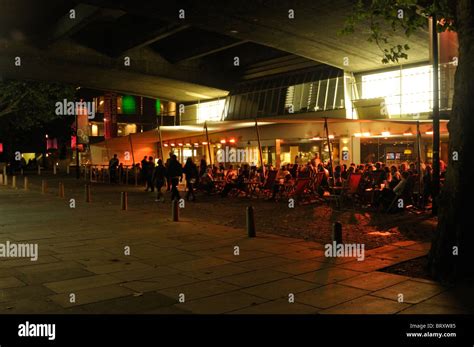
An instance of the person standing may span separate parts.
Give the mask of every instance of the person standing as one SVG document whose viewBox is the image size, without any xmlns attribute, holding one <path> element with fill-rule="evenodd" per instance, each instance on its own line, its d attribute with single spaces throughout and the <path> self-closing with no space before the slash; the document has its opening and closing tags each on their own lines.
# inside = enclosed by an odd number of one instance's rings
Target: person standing
<svg viewBox="0 0 474 347">
<path fill-rule="evenodd" d="M 173 152 L 170 152 L 169 154 L 169 158 L 166 160 L 165 167 L 167 171 L 168 172 L 172 155 L 173 155 Z M 171 190 L 171 177 L 168 175 L 166 178 L 167 187 L 166 190 L 169 191 Z"/>
<path fill-rule="evenodd" d="M 177 159 L 176 155 L 172 154 L 170 159 L 169 166 L 167 170 L 168 176 L 170 178 L 171 182 L 171 200 L 177 199 L 178 200 L 180 199 L 180 195 L 178 189 L 178 185 L 179 183 L 182 179 L 183 170 L 181 165 Z"/>
<path fill-rule="evenodd" d="M 114 156 L 109 162 L 109 171 L 110 179 L 111 183 L 116 183 L 116 175 L 119 164 L 119 161 L 116 153 Z"/>
<path fill-rule="evenodd" d="M 146 177 L 148 161 L 147 160 L 147 156 L 143 156 L 145 157 L 141 160 L 141 168 L 140 177 L 142 182 L 146 185 Z M 147 191 L 146 188 L 145 191 Z"/>
<path fill-rule="evenodd" d="M 150 156 L 149 155 L 148 160 L 146 167 L 145 175 L 146 183 L 146 187 L 145 191 L 148 191 L 149 188 L 151 192 L 154 192 L 153 175 L 154 170 L 155 166 L 153 159 L 154 158 Z"/>
<path fill-rule="evenodd" d="M 157 191 L 156 201 L 160 201 L 164 202 L 165 201 L 164 196 L 161 191 L 162 188 L 165 184 L 165 182 L 167 175 L 166 169 L 161 159 L 158 160 L 158 165 L 154 168 L 152 177 L 152 181 L 153 181 L 156 187 Z"/>
<path fill-rule="evenodd" d="M 192 201 L 195 201 L 196 199 L 194 191 L 194 185 L 196 184 L 199 174 L 197 166 L 190 157 L 187 160 L 183 170 L 184 175 L 185 173 L 186 183 L 187 189 L 186 198 L 189 202 L 191 195 L 192 197 Z"/>
</svg>

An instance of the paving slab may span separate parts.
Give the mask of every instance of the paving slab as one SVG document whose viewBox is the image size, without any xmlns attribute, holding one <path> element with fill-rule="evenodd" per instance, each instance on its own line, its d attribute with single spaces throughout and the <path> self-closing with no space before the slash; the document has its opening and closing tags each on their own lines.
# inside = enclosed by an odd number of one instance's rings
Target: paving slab
<svg viewBox="0 0 474 347">
<path fill-rule="evenodd" d="M 290 277 L 290 275 L 285 273 L 268 269 L 263 270 L 257 270 L 220 278 L 220 280 L 244 288 L 275 281 L 281 279 Z"/>
<path fill-rule="evenodd" d="M 367 295 L 351 300 L 321 311 L 318 313 L 325 314 L 393 314 L 397 313 L 410 306 L 409 304 L 396 302 L 386 299 L 376 297 Z"/>
<path fill-rule="evenodd" d="M 305 305 L 300 303 L 289 303 L 288 300 L 281 299 L 256 305 L 254 305 L 241 309 L 230 312 L 230 314 L 286 314 L 294 314 L 298 315 L 303 314 L 314 314 L 318 313 L 319 309 L 309 305 Z"/>
<path fill-rule="evenodd" d="M 365 295 L 369 293 L 368 291 L 350 287 L 343 286 L 338 284 L 331 284 L 300 293 L 295 296 L 295 302 L 313 306 L 321 309 L 325 309 L 354 299 Z"/>
<path fill-rule="evenodd" d="M 352 287 L 373 291 L 379 290 L 393 285 L 411 279 L 408 277 L 389 273 L 379 272 L 372 272 L 368 273 L 365 273 L 361 275 L 350 278 L 339 283 L 341 284 Z"/>
<path fill-rule="evenodd" d="M 335 267 L 326 267 L 319 270 L 307 273 L 300 275 L 294 277 L 301 280 L 312 282 L 319 284 L 327 284 L 342 281 L 349 278 L 357 276 L 362 274 L 362 272 L 356 271 Z"/>
<path fill-rule="evenodd" d="M 243 292 L 266 299 L 273 300 L 282 298 L 286 298 L 287 302 L 289 298 L 289 293 L 294 294 L 313 289 L 320 286 L 316 284 L 292 278 L 287 278 L 280 280 L 264 284 L 242 289 L 242 293 Z"/>
<path fill-rule="evenodd" d="M 96 302 L 98 302 L 120 297 L 131 296 L 134 292 L 127 288 L 117 285 L 106 286 L 86 289 L 74 292 L 75 296 L 75 302 L 70 301 L 70 293 L 64 293 L 52 295 L 48 297 L 51 301 L 59 305 L 64 308 L 84 305 Z"/>
<path fill-rule="evenodd" d="M 193 313 L 202 314 L 220 314 L 238 310 L 265 302 L 267 300 L 238 291 L 236 292 L 222 294 L 207 298 L 199 299 L 180 304 L 176 304 L 175 306 L 189 311 Z"/>
<path fill-rule="evenodd" d="M 0 280 L 0 289 L 12 288 L 17 287 L 25 286 L 26 284 L 15 277 L 9 276 L 11 277 L 1 277 Z"/>
<path fill-rule="evenodd" d="M 404 295 L 403 296 L 403 302 L 410 303 L 419 303 L 432 297 L 446 290 L 446 288 L 440 285 L 437 285 L 408 280 L 380 290 L 373 292 L 372 295 L 385 298 L 392 300 L 399 301 L 400 294 Z"/>
<path fill-rule="evenodd" d="M 233 285 L 216 280 L 210 280 L 208 281 L 202 281 L 198 282 L 169 288 L 157 291 L 161 294 L 174 299 L 174 303 L 179 303 L 178 299 L 180 294 L 184 294 L 186 301 L 213 296 L 219 294 L 235 291 L 240 287 Z"/>
<path fill-rule="evenodd" d="M 71 279 L 69 280 L 46 283 L 43 285 L 48 288 L 57 293 L 70 293 L 86 289 L 105 286 L 120 283 L 120 280 L 112 276 L 105 274 L 100 275 L 95 275 L 84 277 Z"/>
</svg>

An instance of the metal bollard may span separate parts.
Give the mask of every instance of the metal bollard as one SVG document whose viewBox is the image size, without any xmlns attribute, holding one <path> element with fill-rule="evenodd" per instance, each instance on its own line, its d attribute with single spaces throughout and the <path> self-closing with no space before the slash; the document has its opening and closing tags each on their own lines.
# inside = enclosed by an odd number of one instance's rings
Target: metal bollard
<svg viewBox="0 0 474 347">
<path fill-rule="evenodd" d="M 28 177 L 26 176 L 24 176 L 24 190 L 28 190 Z"/>
<path fill-rule="evenodd" d="M 88 203 L 92 202 L 91 201 L 91 193 L 90 186 L 89 184 L 85 184 L 85 201 Z"/>
<path fill-rule="evenodd" d="M 332 238 L 336 243 L 337 244 L 341 244 L 343 243 L 342 236 L 342 224 L 339 222 L 334 222 L 332 228 Z"/>
<path fill-rule="evenodd" d="M 178 222 L 179 220 L 179 202 L 177 199 L 173 199 L 175 200 L 172 200 L 172 221 L 174 222 Z"/>
<path fill-rule="evenodd" d="M 42 194 L 48 193 L 47 192 L 47 187 L 48 189 L 47 182 L 46 180 L 42 180 Z"/>
<path fill-rule="evenodd" d="M 58 193 L 59 198 L 64 198 L 65 194 L 64 193 L 64 184 L 61 182 L 59 182 Z"/>
<path fill-rule="evenodd" d="M 4 175 L 3 183 L 5 187 L 6 186 L 8 185 L 8 175 Z"/>
<path fill-rule="evenodd" d="M 12 188 L 16 189 L 16 176 L 12 176 Z"/>
<path fill-rule="evenodd" d="M 128 193 L 126 192 L 121 192 L 121 209 L 124 210 L 128 210 Z"/>
<path fill-rule="evenodd" d="M 256 237 L 255 221 L 254 216 L 254 211 L 252 206 L 248 206 L 246 210 L 246 225 L 247 229 L 248 237 Z"/>
<path fill-rule="evenodd" d="M 56 163 L 53 163 L 53 175 L 56 175 L 57 173 L 57 168 Z"/>
</svg>

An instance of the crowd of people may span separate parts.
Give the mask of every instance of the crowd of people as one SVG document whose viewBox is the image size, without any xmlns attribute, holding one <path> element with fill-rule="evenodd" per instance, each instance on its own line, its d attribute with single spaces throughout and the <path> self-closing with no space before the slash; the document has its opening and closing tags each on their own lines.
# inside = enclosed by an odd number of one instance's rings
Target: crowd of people
<svg viewBox="0 0 474 347">
<path fill-rule="evenodd" d="M 422 164 L 420 168 L 416 163 L 402 163 L 398 165 L 387 165 L 381 162 L 361 164 L 337 165 L 332 170 L 330 162 L 322 162 L 317 156 L 306 163 L 302 163 L 300 158 L 296 156 L 294 164 L 283 164 L 277 169 L 268 164 L 264 168 L 244 163 L 238 166 L 221 163 L 210 166 L 203 158 L 197 166 L 191 157 L 183 165 L 179 162 L 176 155 L 171 153 L 166 162 L 159 158 L 155 164 L 154 158 L 146 155 L 137 166 L 140 171 L 140 180 L 145 187 L 146 192 L 156 192 L 156 201 L 165 201 L 164 188 L 171 193 L 170 199 L 181 199 L 178 187 L 184 178 L 186 185 L 185 198 L 192 201 L 196 201 L 196 190 L 208 193 L 218 193 L 222 197 L 226 197 L 232 191 L 248 192 L 249 187 L 248 183 L 252 182 L 259 187 L 263 187 L 273 171 L 271 187 L 267 187 L 272 193 L 270 199 L 274 199 L 285 184 L 294 184 L 298 179 L 307 178 L 314 180 L 319 172 L 322 177 L 316 192 L 322 196 L 334 187 L 347 187 L 351 174 L 360 175 L 360 191 L 373 191 L 368 202 L 372 205 L 387 208 L 395 197 L 405 194 L 412 194 L 416 185 L 418 194 L 417 204 L 424 207 L 431 201 L 433 187 L 432 168 L 431 164 Z M 121 165 L 115 154 L 109 163 L 111 182 L 116 182 Z M 442 179 L 447 167 L 442 161 L 440 175 Z"/>
</svg>

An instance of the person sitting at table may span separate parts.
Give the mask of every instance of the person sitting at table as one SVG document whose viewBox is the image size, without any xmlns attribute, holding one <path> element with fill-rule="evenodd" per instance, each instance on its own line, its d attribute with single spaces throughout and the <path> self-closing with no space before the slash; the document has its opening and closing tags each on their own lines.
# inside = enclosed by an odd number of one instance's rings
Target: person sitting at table
<svg viewBox="0 0 474 347">
<path fill-rule="evenodd" d="M 214 191 L 215 187 L 215 184 L 214 179 L 212 175 L 212 170 L 210 169 L 206 169 L 206 171 L 204 174 L 200 176 L 199 183 L 199 188 L 210 194 Z"/>
<path fill-rule="evenodd" d="M 292 176 L 286 165 L 283 165 L 278 171 L 272 189 L 272 195 L 271 200 L 275 200 L 277 194 L 280 192 L 283 185 L 290 180 L 291 180 Z"/>
<path fill-rule="evenodd" d="M 334 179 L 335 185 L 339 187 L 342 186 L 341 165 L 337 165 L 334 170 Z"/>
<path fill-rule="evenodd" d="M 389 183 L 389 188 L 392 189 L 399 183 L 401 179 L 401 175 L 398 169 L 395 165 L 392 165 L 390 168 L 390 173 L 391 179 Z"/>
<path fill-rule="evenodd" d="M 384 188 L 381 192 L 379 202 L 384 208 L 384 209 L 388 209 L 392 203 L 395 198 L 400 197 L 402 196 L 404 192 L 408 182 L 410 175 L 408 171 L 404 171 L 401 175 L 401 179 L 399 183 L 393 188 L 393 190 L 389 188 Z"/>
<path fill-rule="evenodd" d="M 426 165 L 425 169 L 425 173 L 423 177 L 423 193 L 422 195 L 423 201 L 422 203 L 423 209 L 429 201 L 429 198 L 432 197 L 432 169 L 431 165 Z"/>
<path fill-rule="evenodd" d="M 225 185 L 221 193 L 221 197 L 226 197 L 231 190 L 235 188 L 241 191 L 247 192 L 247 189 L 246 182 L 249 178 L 250 175 L 249 166 L 248 164 L 244 164 L 236 178 L 232 178 L 235 177 L 235 171 L 234 173 L 230 179 Z M 227 181 L 227 176 L 226 179 Z"/>
</svg>

